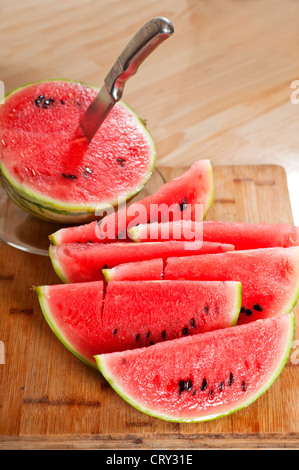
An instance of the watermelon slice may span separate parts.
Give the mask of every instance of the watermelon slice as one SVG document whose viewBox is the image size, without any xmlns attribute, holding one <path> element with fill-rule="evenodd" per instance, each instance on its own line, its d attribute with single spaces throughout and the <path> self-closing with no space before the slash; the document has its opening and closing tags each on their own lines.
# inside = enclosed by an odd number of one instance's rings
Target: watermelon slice
<svg viewBox="0 0 299 470">
<path fill-rule="evenodd" d="M 37 287 L 36 289 L 45 318 L 53 331 L 66 347 L 79 358 L 90 365 L 96 366 L 94 355 L 104 353 L 139 348 L 175 338 L 235 325 L 240 311 L 241 301 L 241 284 L 236 282 L 165 281 L 115 282 L 108 285 L 104 297 L 103 282 L 94 282 Z"/>
<path fill-rule="evenodd" d="M 299 246 L 299 227 L 294 227 L 288 224 L 261 224 L 235 223 L 215 221 L 193 222 L 195 221 L 173 221 L 175 222 L 144 224 L 129 229 L 134 241 L 139 242 L 154 241 L 177 240 L 189 240 L 200 239 L 207 241 L 226 243 L 234 244 L 236 250 L 244 250 L 261 248 Z"/>
<path fill-rule="evenodd" d="M 52 243 L 56 245 L 68 243 L 93 241 L 91 242 L 110 242 L 119 239 L 132 241 L 126 230 L 139 223 L 146 223 L 149 221 L 179 219 L 186 218 L 199 221 L 205 218 L 213 201 L 214 190 L 213 181 L 213 171 L 209 160 L 198 160 L 182 175 L 170 181 L 163 186 L 153 195 L 147 197 L 115 213 L 110 214 L 99 222 L 94 222 L 77 227 L 70 227 L 61 229 L 49 236 Z M 160 212 L 156 212 L 159 207 Z M 169 209 L 173 209 L 169 214 Z"/>
<path fill-rule="evenodd" d="M 219 280 L 236 280 L 241 282 L 243 290 L 241 314 L 239 322 L 243 323 L 261 318 L 290 312 L 298 301 L 299 293 L 299 247 L 292 247 L 288 248 L 274 248 L 238 251 L 217 255 L 206 255 L 202 257 L 169 258 L 163 274 L 165 279 L 182 279 Z"/>
<path fill-rule="evenodd" d="M 0 130 L 1 134 L 0 167 L 2 174 L 3 185 L 16 204 L 36 216 L 50 220 L 69 223 L 78 223 L 94 219 L 96 211 L 114 206 L 139 192 L 151 176 L 156 157 L 155 145 L 151 136 L 136 113 L 123 102 L 118 102 L 106 119 L 89 145 L 79 127 L 80 120 L 88 106 L 96 95 L 98 89 L 82 83 L 64 80 L 50 80 L 34 83 L 17 89 L 8 94 L 0 107 Z"/>
<path fill-rule="evenodd" d="M 288 359 L 292 346 L 295 323 L 294 314 L 289 314 L 232 327 L 160 343 L 151 347 L 95 356 L 100 371 L 119 395 L 138 410 L 167 421 L 192 422 L 212 420 L 229 414 L 249 405 L 265 392 L 277 378 L 282 371 Z"/>
<path fill-rule="evenodd" d="M 299 295 L 299 247 L 290 247 L 288 248 L 270 248 L 229 252 L 216 254 L 206 254 L 199 256 L 181 257 L 175 258 L 169 257 L 164 265 L 163 269 L 159 272 L 158 259 L 154 270 L 147 266 L 147 261 L 119 265 L 113 269 L 106 269 L 104 273 L 106 280 L 113 281 L 114 277 L 119 281 L 128 279 L 135 280 L 139 278 L 146 279 L 147 273 L 151 272 L 151 280 L 156 274 L 158 279 L 172 280 L 177 279 L 202 280 L 234 280 L 242 283 L 242 307 L 238 323 L 245 323 L 253 320 L 290 312 L 297 302 Z"/>
<path fill-rule="evenodd" d="M 162 259 L 152 259 L 152 260 L 133 262 L 121 264 L 109 269 L 108 268 L 101 270 L 104 276 L 107 283 L 110 281 L 127 281 L 150 280 L 163 280 L 164 276 L 164 263 Z"/>
<path fill-rule="evenodd" d="M 207 242 L 194 242 L 171 241 L 163 242 L 142 244 L 128 243 L 112 243 L 108 245 L 99 243 L 90 243 L 84 244 L 72 243 L 56 246 L 50 246 L 49 251 L 50 256 L 54 269 L 63 282 L 68 283 L 93 281 L 105 279 L 101 269 L 111 268 L 119 264 L 133 261 L 148 260 L 157 258 L 161 258 L 165 261 L 169 256 L 189 256 L 193 254 L 216 253 L 232 250 L 235 248 L 231 245 Z"/>
</svg>

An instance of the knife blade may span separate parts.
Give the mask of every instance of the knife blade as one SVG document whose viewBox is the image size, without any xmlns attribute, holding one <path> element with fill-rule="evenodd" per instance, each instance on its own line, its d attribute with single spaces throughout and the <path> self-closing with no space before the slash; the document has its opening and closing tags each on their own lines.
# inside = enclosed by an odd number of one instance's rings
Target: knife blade
<svg viewBox="0 0 299 470">
<path fill-rule="evenodd" d="M 104 80 L 104 84 L 84 114 L 81 120 L 80 125 L 88 141 L 90 142 L 109 113 L 116 103 L 121 99 L 126 81 L 137 72 L 138 68 L 148 55 L 169 37 L 173 34 L 174 28 L 172 24 L 167 18 L 157 17 L 150 20 L 141 27 L 135 34 L 124 49 L 114 64 Z"/>
</svg>

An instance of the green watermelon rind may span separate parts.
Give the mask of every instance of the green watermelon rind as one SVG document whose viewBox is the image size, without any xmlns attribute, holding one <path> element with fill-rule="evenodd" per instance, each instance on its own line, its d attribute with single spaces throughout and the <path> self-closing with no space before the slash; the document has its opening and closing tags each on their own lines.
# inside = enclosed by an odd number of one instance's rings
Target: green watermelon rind
<svg viewBox="0 0 299 470">
<path fill-rule="evenodd" d="M 287 314 L 289 318 L 288 338 L 287 339 L 284 353 L 280 359 L 275 370 L 270 378 L 257 391 L 251 398 L 240 405 L 239 404 L 234 408 L 221 414 L 211 414 L 207 416 L 195 417 L 194 419 L 176 418 L 152 411 L 145 406 L 129 396 L 125 392 L 117 383 L 117 379 L 110 371 L 105 362 L 105 354 L 94 356 L 99 370 L 111 386 L 125 401 L 138 410 L 153 417 L 163 420 L 173 422 L 201 422 L 215 420 L 232 414 L 250 405 L 265 393 L 280 375 L 284 368 L 289 358 L 293 343 L 295 328 L 295 317 L 294 313 Z M 260 322 L 264 320 L 256 320 Z"/>
<path fill-rule="evenodd" d="M 131 192 L 120 196 L 116 199 L 104 201 L 97 204 L 71 204 L 57 200 L 27 189 L 22 188 L 16 180 L 8 174 L 0 158 L 0 178 L 6 191 L 15 204 L 24 210 L 37 217 L 51 221 L 74 223 L 94 220 L 95 212 L 105 210 L 111 206 L 116 207 L 120 201 L 120 198 L 123 202 L 129 200 L 141 191 L 147 183 L 152 175 L 156 163 L 157 153 L 155 143 L 151 134 L 144 124 L 144 122 L 130 106 L 121 99 L 118 103 L 128 109 L 134 115 L 139 126 L 144 135 L 145 139 L 149 142 L 151 149 L 151 159 L 149 163 L 147 174 Z M 50 79 L 29 83 L 21 87 L 16 88 L 5 95 L 5 97 L 0 101 L 0 105 L 3 104 L 8 97 L 22 89 L 35 84 L 51 82 L 60 82 L 64 81 L 84 85 L 99 90 L 99 88 L 81 81 L 77 81 L 64 79 Z"/>
<path fill-rule="evenodd" d="M 47 301 L 47 296 L 48 286 L 40 286 L 34 288 L 38 296 L 39 301 L 44 317 L 48 324 L 51 329 L 55 335 L 68 350 L 76 357 L 83 362 L 88 365 L 96 369 L 97 369 L 96 362 L 91 361 L 86 357 L 79 353 L 66 338 L 62 333 L 60 328 L 58 326 L 51 313 L 51 310 Z"/>
<path fill-rule="evenodd" d="M 49 248 L 49 256 L 53 267 L 55 272 L 61 280 L 62 282 L 66 284 L 70 282 L 69 280 L 64 273 L 64 270 L 62 269 L 60 264 L 58 258 L 55 253 L 56 249 L 56 246 L 54 245 L 50 245 Z"/>
</svg>

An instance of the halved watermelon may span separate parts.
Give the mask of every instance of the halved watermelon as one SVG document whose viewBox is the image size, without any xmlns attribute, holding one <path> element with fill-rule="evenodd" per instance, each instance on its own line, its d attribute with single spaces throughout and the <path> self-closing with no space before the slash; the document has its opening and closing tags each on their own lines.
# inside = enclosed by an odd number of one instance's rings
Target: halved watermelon
<svg viewBox="0 0 299 470">
<path fill-rule="evenodd" d="M 80 244 L 76 243 L 72 243 L 56 246 L 50 246 L 49 251 L 50 256 L 54 269 L 63 282 L 81 282 L 94 281 L 104 279 L 101 269 L 111 268 L 119 264 L 133 261 L 148 260 L 158 258 L 165 260 L 171 256 L 191 256 L 192 254 L 215 253 L 222 252 L 235 249 L 232 245 L 221 244 L 208 242 L 194 242 L 171 241 L 163 242 L 142 244 L 128 243 L 113 243 L 109 244 L 93 243 Z"/>
<path fill-rule="evenodd" d="M 269 388 L 282 371 L 288 359 L 292 346 L 295 322 L 293 313 L 234 327 L 205 333 L 169 341 L 145 348 L 96 356 L 96 360 L 100 371 L 119 395 L 138 410 L 164 420 L 186 422 L 211 420 L 234 412 L 252 403 Z"/>
<path fill-rule="evenodd" d="M 77 223 L 95 219 L 95 211 L 117 205 L 120 199 L 124 201 L 140 191 L 151 176 L 156 157 L 155 145 L 150 134 L 134 111 L 121 101 L 116 104 L 90 143 L 86 139 L 79 127 L 80 119 L 98 92 L 97 88 L 82 83 L 65 80 L 49 80 L 26 85 L 9 93 L 0 107 L 0 166 L 4 188 L 17 205 L 36 216 L 50 220 L 69 223 Z"/>
<path fill-rule="evenodd" d="M 189 240 L 200 239 L 207 241 L 226 243 L 230 243 L 234 245 L 236 250 L 242 250 L 273 247 L 286 247 L 299 245 L 299 227 L 294 227 L 288 224 L 265 224 L 233 223 L 229 222 L 211 221 L 198 222 L 190 221 L 173 221 L 175 222 L 144 224 L 129 229 L 133 240 L 137 242 L 173 240 Z"/>
<path fill-rule="evenodd" d="M 207 254 L 199 256 L 181 257 L 175 258 L 169 257 L 164 265 L 163 270 L 159 272 L 157 260 L 155 270 L 150 271 L 147 266 L 147 261 L 136 263 L 130 263 L 117 266 L 114 270 L 107 268 L 104 272 L 106 280 L 113 281 L 115 276 L 119 281 L 128 279 L 135 280 L 141 277 L 145 279 L 148 272 L 151 272 L 151 280 L 156 272 L 157 279 L 172 280 L 176 279 L 203 280 L 234 280 L 242 283 L 242 305 L 239 323 L 243 323 L 262 318 L 290 312 L 297 302 L 299 295 L 299 247 L 290 247 L 288 248 L 270 248 L 229 252 L 216 254 Z"/>
<path fill-rule="evenodd" d="M 93 242 L 110 242 L 118 239 L 131 241 L 126 230 L 139 223 L 139 224 L 157 220 L 173 220 L 186 218 L 199 221 L 205 218 L 212 203 L 214 194 L 213 173 L 211 165 L 209 160 L 198 160 L 182 175 L 170 181 L 164 185 L 153 195 L 147 197 L 117 212 L 104 217 L 100 222 L 94 222 L 78 227 L 70 227 L 61 229 L 49 236 L 52 243 L 56 245 L 67 243 L 92 241 Z"/>
<path fill-rule="evenodd" d="M 115 282 L 109 284 L 104 295 L 103 282 L 95 282 L 36 287 L 42 310 L 47 321 L 53 331 L 66 347 L 79 358 L 90 365 L 95 365 L 94 355 L 111 352 L 139 348 L 175 338 L 235 325 L 239 315 L 241 304 L 241 284 L 236 282 L 165 281 Z"/>
</svg>

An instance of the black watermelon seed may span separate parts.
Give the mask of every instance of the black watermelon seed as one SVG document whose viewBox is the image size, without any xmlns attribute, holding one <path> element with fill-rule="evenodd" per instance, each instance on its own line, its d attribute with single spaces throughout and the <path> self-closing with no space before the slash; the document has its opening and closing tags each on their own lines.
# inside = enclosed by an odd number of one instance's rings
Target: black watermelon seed
<svg viewBox="0 0 299 470">
<path fill-rule="evenodd" d="M 150 331 L 148 331 L 146 337 L 149 338 L 150 336 Z"/>
<path fill-rule="evenodd" d="M 242 305 L 240 312 L 241 313 L 245 313 L 246 312 L 246 308 L 243 306 Z"/>
<path fill-rule="evenodd" d="M 185 382 L 184 380 L 180 380 L 178 386 L 179 384 L 179 396 L 185 389 Z"/>
<path fill-rule="evenodd" d="M 222 382 L 220 382 L 219 385 L 219 390 L 222 391 L 224 387 L 224 383 Z"/>
<path fill-rule="evenodd" d="M 46 97 L 44 95 L 39 95 L 38 99 L 42 100 Z"/>
<path fill-rule="evenodd" d="M 246 385 L 245 381 L 242 381 L 242 391 L 246 391 Z"/>
<path fill-rule="evenodd" d="M 50 97 L 50 102 L 54 102 L 55 101 L 53 97 Z"/>
<path fill-rule="evenodd" d="M 187 391 L 191 391 L 191 390 L 193 386 L 192 380 L 190 379 L 188 379 L 185 384 L 185 390 Z"/>
<path fill-rule="evenodd" d="M 45 109 L 49 106 L 48 105 L 45 101 L 43 104 L 43 108 Z"/>
<path fill-rule="evenodd" d="M 125 167 L 124 166 L 125 159 L 119 157 L 118 159 L 117 157 L 117 162 L 119 163 L 121 167 Z"/>
<path fill-rule="evenodd" d="M 136 339 L 137 342 L 140 338 L 140 334 L 138 333 L 136 336 L 135 340 Z"/>
<path fill-rule="evenodd" d="M 150 345 L 153 345 L 155 343 L 152 341 L 150 341 Z"/>
<path fill-rule="evenodd" d="M 214 391 L 212 388 L 209 393 L 209 398 L 211 399 L 213 397 Z"/>
<path fill-rule="evenodd" d="M 187 208 L 188 200 L 185 196 L 179 206 L 180 207 L 180 211 L 183 211 Z"/>
<path fill-rule="evenodd" d="M 113 333 L 113 335 L 116 335 L 118 330 L 117 328 L 116 328 Z"/>
<path fill-rule="evenodd" d="M 69 179 L 73 180 L 77 178 L 75 175 L 69 174 L 68 177 Z"/>
<path fill-rule="evenodd" d="M 109 265 L 105 264 L 102 269 L 107 269 L 109 267 L 107 266 Z"/>
<path fill-rule="evenodd" d="M 62 100 L 60 100 L 60 103 L 63 105 L 66 103 Z"/>
<path fill-rule="evenodd" d="M 234 381 L 234 377 L 232 373 L 230 373 L 228 385 L 231 386 Z"/>
<path fill-rule="evenodd" d="M 188 327 L 184 327 L 186 328 L 182 328 L 184 329 L 182 331 L 183 335 L 188 335 Z"/>
<path fill-rule="evenodd" d="M 247 309 L 245 313 L 246 313 L 246 316 L 248 316 L 252 315 L 253 311 L 251 309 Z"/>
<path fill-rule="evenodd" d="M 261 312 L 263 309 L 261 305 L 256 303 L 256 304 L 253 305 L 253 309 L 257 311 Z"/>
<path fill-rule="evenodd" d="M 92 170 L 88 167 L 85 167 L 84 171 L 89 174 L 92 174 Z"/>
<path fill-rule="evenodd" d="M 47 105 L 51 104 L 50 103 L 50 100 L 47 99 L 47 101 L 46 99 L 44 103 Z"/>
<path fill-rule="evenodd" d="M 195 390 L 194 390 L 192 395 L 195 396 L 197 392 L 196 388 Z"/>
<path fill-rule="evenodd" d="M 203 380 L 201 386 L 201 391 L 204 391 L 207 387 L 207 382 L 206 378 L 203 378 Z"/>
<path fill-rule="evenodd" d="M 164 329 L 161 334 L 161 335 L 164 340 L 166 336 L 166 332 Z"/>
<path fill-rule="evenodd" d="M 191 318 L 190 320 L 190 324 L 194 329 L 196 327 L 196 323 L 194 318 Z"/>
<path fill-rule="evenodd" d="M 62 172 L 62 176 L 65 178 L 67 178 L 67 175 L 63 173 Z"/>
<path fill-rule="evenodd" d="M 122 364 L 126 364 L 126 358 L 123 358 L 122 360 Z"/>
<path fill-rule="evenodd" d="M 40 106 L 38 105 L 42 102 L 38 99 L 35 100 L 35 104 L 38 108 Z"/>
<path fill-rule="evenodd" d="M 209 311 L 209 306 L 207 305 L 205 305 L 204 310 L 204 311 L 207 315 Z"/>
</svg>

